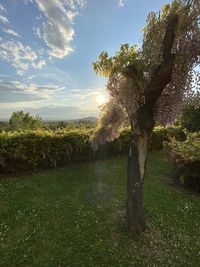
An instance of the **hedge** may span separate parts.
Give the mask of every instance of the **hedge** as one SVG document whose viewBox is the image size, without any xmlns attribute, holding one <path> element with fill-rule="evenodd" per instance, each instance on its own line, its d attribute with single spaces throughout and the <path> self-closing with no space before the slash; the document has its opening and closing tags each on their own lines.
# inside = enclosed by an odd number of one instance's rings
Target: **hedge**
<svg viewBox="0 0 200 267">
<path fill-rule="evenodd" d="M 75 161 L 97 159 L 113 156 L 128 154 L 130 139 L 130 128 L 125 128 L 121 133 L 119 138 L 102 146 L 95 152 L 92 149 L 90 143 L 90 138 L 94 130 L 95 129 L 76 129 L 68 130 L 64 129 L 55 131 L 42 130 L 18 132 L 6 132 L 0 133 L 0 172 L 14 172 L 18 170 L 32 170 L 38 168 L 44 168 L 60 166 L 65 164 L 71 161 Z M 170 135 L 179 139 L 181 135 L 181 128 L 172 128 L 156 127 L 153 134 L 151 147 L 157 149 L 163 148 L 163 140 L 168 140 L 169 136 Z"/>
<path fill-rule="evenodd" d="M 185 141 L 180 142 L 180 141 L 174 139 L 169 143 L 167 143 L 167 147 L 169 152 L 169 154 L 174 163 L 177 168 L 178 172 L 178 176 L 182 184 L 187 188 L 193 189 L 194 190 L 198 192 L 200 192 L 200 133 L 187 133 L 187 137 Z"/>
</svg>

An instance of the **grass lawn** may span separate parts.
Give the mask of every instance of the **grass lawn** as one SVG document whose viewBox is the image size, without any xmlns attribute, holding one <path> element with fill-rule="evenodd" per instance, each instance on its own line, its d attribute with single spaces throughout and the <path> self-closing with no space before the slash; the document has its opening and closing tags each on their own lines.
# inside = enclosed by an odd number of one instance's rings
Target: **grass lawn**
<svg viewBox="0 0 200 267">
<path fill-rule="evenodd" d="M 128 234 L 124 221 L 124 212 L 126 192 L 126 158 L 119 158 L 93 162 L 73 163 L 72 165 L 27 176 L 0 179 L 0 266 L 4 267 L 27 266 L 47 267 L 100 266 L 175 266 L 200 266 L 200 197 L 179 190 L 167 184 L 165 177 L 171 168 L 169 163 L 161 152 L 154 152 L 150 156 L 145 187 L 145 206 L 149 229 L 139 236 Z"/>
</svg>

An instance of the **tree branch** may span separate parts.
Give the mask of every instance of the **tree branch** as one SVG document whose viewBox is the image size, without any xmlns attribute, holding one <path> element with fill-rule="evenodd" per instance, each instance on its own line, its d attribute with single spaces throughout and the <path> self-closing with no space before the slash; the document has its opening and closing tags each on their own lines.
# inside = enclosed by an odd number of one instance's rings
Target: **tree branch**
<svg viewBox="0 0 200 267">
<path fill-rule="evenodd" d="M 171 51 L 173 43 L 175 36 L 176 28 L 178 21 L 178 15 L 176 14 L 170 14 L 168 20 L 168 24 L 166 28 L 165 36 L 164 36 L 162 48 L 163 52 L 163 63 L 167 62 L 169 59 L 171 55 Z"/>
<path fill-rule="evenodd" d="M 172 69 L 174 61 L 175 55 L 171 52 L 175 36 L 177 23 L 178 23 L 178 15 L 176 14 L 170 14 L 168 18 L 165 35 L 163 39 L 162 50 L 162 59 L 161 63 L 156 69 L 150 81 L 145 90 L 145 95 L 146 101 L 147 103 L 152 105 L 153 106 L 155 102 L 159 97 L 166 86 L 171 80 Z"/>
</svg>

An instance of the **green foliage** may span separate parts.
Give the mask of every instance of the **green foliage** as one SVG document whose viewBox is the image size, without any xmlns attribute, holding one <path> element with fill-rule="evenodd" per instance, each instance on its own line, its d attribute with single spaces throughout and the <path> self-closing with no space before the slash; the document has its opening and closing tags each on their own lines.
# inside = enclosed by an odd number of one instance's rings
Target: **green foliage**
<svg viewBox="0 0 200 267">
<path fill-rule="evenodd" d="M 32 130 L 39 129 L 43 127 L 43 123 L 42 119 L 38 116 L 34 117 L 28 113 L 26 113 L 22 111 L 16 111 L 18 112 L 13 112 L 9 121 L 9 126 L 10 130 L 18 131 L 19 130 Z"/>
<path fill-rule="evenodd" d="M 70 130 L 74 129 L 75 130 L 80 129 L 84 130 L 87 129 L 91 129 L 95 127 L 96 123 L 97 122 L 94 122 L 85 120 L 83 121 L 44 121 L 44 128 L 47 130 L 57 130 L 61 129 Z"/>
<path fill-rule="evenodd" d="M 131 136 L 130 128 L 127 127 L 122 130 L 119 137 L 112 142 L 108 142 L 100 146 L 98 150 L 95 152 L 91 149 L 90 139 L 95 129 L 79 128 L 74 128 L 70 130 L 65 129 L 53 131 L 45 130 L 13 132 L 4 132 L 0 133 L 0 171 L 14 172 L 17 170 L 29 170 L 39 168 L 44 168 L 60 166 L 72 161 L 78 161 L 96 159 L 100 159 L 113 156 L 128 154 L 130 144 Z M 161 149 L 163 146 L 163 140 L 169 140 L 169 135 L 179 139 L 182 134 L 180 128 L 172 128 L 156 127 L 153 135 L 151 147 L 153 149 Z"/>
<path fill-rule="evenodd" d="M 3 171 L 30 170 L 29 169 L 53 167 L 59 166 L 67 163 L 70 161 L 75 161 L 105 158 L 111 156 L 121 155 L 128 152 L 130 136 L 130 130 L 125 130 L 120 137 L 112 142 L 108 143 L 99 147 L 98 151 L 93 152 L 90 142 L 90 138 L 94 130 L 95 129 L 77 129 L 68 130 L 64 129 L 55 131 L 40 130 L 34 131 L 14 132 L 0 133 L 0 169 Z"/>
<path fill-rule="evenodd" d="M 156 149 L 162 149 L 163 147 L 164 142 L 168 141 L 172 138 L 174 138 L 177 140 L 183 140 L 185 139 L 185 135 L 181 126 L 176 126 L 166 127 L 159 125 L 155 127 L 154 128 L 151 140 L 151 148 Z"/>
<path fill-rule="evenodd" d="M 54 131 L 39 130 L 35 131 L 11 132 L 0 134 L 0 150 L 1 160 L 0 164 L 2 169 L 9 171 L 14 171 L 17 169 L 30 169 L 50 167 L 55 167 L 64 164 L 70 160 L 80 160 L 89 159 L 91 155 L 91 149 L 89 143 L 89 132 L 85 132 L 80 130 L 74 131 L 65 131 L 67 130 L 59 131 Z"/>
<path fill-rule="evenodd" d="M 8 128 L 8 122 L 6 121 L 0 121 L 0 133 L 2 131 L 6 131 Z"/>
<path fill-rule="evenodd" d="M 142 62 L 141 54 L 137 48 L 137 45 L 129 46 L 129 44 L 123 44 L 113 57 L 109 57 L 109 56 L 107 52 L 103 52 L 99 55 L 99 59 L 95 62 L 93 64 L 94 71 L 98 74 L 107 77 L 112 73 L 120 71 L 127 66 L 131 65 L 136 67 L 137 71 L 142 73 L 145 68 L 145 65 L 143 61 Z"/>
<path fill-rule="evenodd" d="M 183 110 L 181 118 L 181 123 L 185 129 L 186 128 L 189 131 L 193 132 L 200 131 L 200 107 L 195 107 L 195 105 L 191 104 L 186 104 Z"/>
<path fill-rule="evenodd" d="M 200 166 L 200 133 L 187 133 L 186 136 L 187 136 L 186 140 L 181 142 L 176 140 L 171 140 L 171 142 L 167 145 L 169 149 L 170 153 L 170 155 L 178 169 L 179 173 L 179 177 L 181 181 L 185 186 L 193 189 L 199 192 L 200 192 L 200 178 L 199 174 Z"/>
</svg>

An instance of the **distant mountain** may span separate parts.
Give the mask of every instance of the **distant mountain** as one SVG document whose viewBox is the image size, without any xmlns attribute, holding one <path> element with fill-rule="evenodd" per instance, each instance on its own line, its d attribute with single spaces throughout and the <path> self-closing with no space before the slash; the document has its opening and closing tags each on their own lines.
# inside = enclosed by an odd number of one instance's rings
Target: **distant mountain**
<svg viewBox="0 0 200 267">
<path fill-rule="evenodd" d="M 93 117 L 85 117 L 87 118 L 83 118 L 74 120 L 71 121 L 76 121 L 80 122 L 83 121 L 83 122 L 87 121 L 96 123 L 98 119 L 99 118 Z"/>
<path fill-rule="evenodd" d="M 95 123 L 99 120 L 98 119 L 97 117 L 84 117 L 86 118 L 74 119 L 58 119 L 60 118 L 56 119 L 44 119 L 45 122 L 57 122 L 61 121 L 66 122 L 90 122 Z"/>
</svg>

